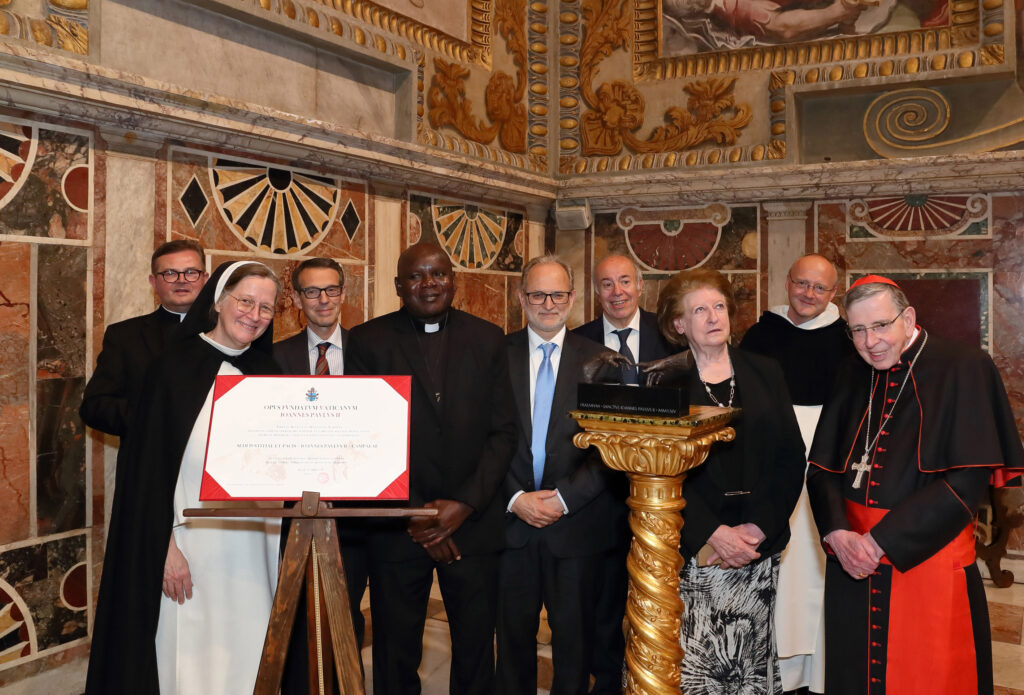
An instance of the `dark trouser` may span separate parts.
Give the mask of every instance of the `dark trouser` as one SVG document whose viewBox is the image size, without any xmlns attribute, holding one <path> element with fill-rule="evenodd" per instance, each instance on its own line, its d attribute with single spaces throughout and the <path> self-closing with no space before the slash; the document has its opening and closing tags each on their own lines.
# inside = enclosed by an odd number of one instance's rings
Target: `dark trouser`
<svg viewBox="0 0 1024 695">
<path fill-rule="evenodd" d="M 541 605 L 545 605 L 552 636 L 553 679 L 550 690 L 551 695 L 584 695 L 589 685 L 589 664 L 593 626 L 594 585 L 601 555 L 567 558 L 557 558 L 547 549 L 543 538 L 538 537 L 522 548 L 508 548 L 501 555 L 499 578 L 499 606 L 497 630 L 497 688 L 500 695 L 534 695 L 537 691 L 537 634 Z"/>
<path fill-rule="evenodd" d="M 365 540 L 360 531 L 341 529 L 339 538 L 355 638 L 357 646 L 361 648 L 365 631 L 365 623 L 360 607 L 368 580 L 368 561 Z M 307 606 L 305 584 L 303 580 L 296 612 L 296 616 L 286 656 L 281 691 L 282 695 L 306 695 L 310 692 Z M 322 639 L 326 641 L 330 639 L 322 613 Z M 324 663 L 324 670 L 333 669 L 333 663 Z M 287 537 L 288 524 L 284 524 L 283 538 Z M 335 687 L 334 692 L 338 692 L 338 678 L 334 676 Z"/>
<path fill-rule="evenodd" d="M 374 695 L 419 695 L 420 685 L 417 669 L 421 661 L 424 626 L 433 574 L 436 570 L 448 621 L 452 647 L 452 655 L 449 688 L 450 695 L 492 695 L 494 660 L 493 638 L 497 606 L 497 552 L 462 558 L 450 565 L 435 563 L 427 556 L 391 562 L 371 557 L 370 562 L 373 680 Z"/>
<path fill-rule="evenodd" d="M 596 589 L 594 639 L 590 662 L 590 673 L 596 678 L 591 692 L 597 694 L 620 693 L 625 651 L 623 624 L 628 588 L 628 576 L 626 561 L 630 546 L 630 538 L 625 536 L 616 547 L 599 557 L 598 582 Z"/>
</svg>

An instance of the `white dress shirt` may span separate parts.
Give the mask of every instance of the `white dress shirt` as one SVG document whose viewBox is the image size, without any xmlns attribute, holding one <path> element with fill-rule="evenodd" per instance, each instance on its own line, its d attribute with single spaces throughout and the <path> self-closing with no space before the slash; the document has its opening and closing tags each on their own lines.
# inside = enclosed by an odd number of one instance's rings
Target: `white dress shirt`
<svg viewBox="0 0 1024 695">
<path fill-rule="evenodd" d="M 550 359 L 554 383 L 557 383 L 558 368 L 560 363 L 560 357 L 567 329 L 563 327 L 551 340 L 545 340 L 535 333 L 528 325 L 527 330 L 530 368 L 529 372 L 530 384 L 530 411 L 532 419 L 533 407 L 538 373 L 543 360 L 543 351 L 539 349 L 542 344 L 548 342 L 553 343 L 557 346 L 552 352 Z M 510 499 L 507 509 L 510 512 L 514 502 L 524 491 L 519 489 Z M 568 514 L 568 508 L 560 493 L 555 489 L 563 508 L 563 514 Z"/>
<path fill-rule="evenodd" d="M 636 310 L 627 327 L 632 329 L 628 335 L 626 341 L 627 345 L 632 352 L 635 361 L 639 361 L 640 357 L 640 309 Z M 614 332 L 620 329 L 612 325 L 606 316 L 602 316 L 603 327 L 604 331 L 604 343 L 607 348 L 618 353 L 620 346 L 620 341 L 618 335 Z"/>
</svg>

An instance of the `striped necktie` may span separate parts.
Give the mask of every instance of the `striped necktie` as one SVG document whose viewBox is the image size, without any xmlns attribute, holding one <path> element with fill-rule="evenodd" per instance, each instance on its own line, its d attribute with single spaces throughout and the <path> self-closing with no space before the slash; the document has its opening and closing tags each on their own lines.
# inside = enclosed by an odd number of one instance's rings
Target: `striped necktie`
<svg viewBox="0 0 1024 695">
<path fill-rule="evenodd" d="M 318 376 L 325 375 L 330 375 L 330 370 L 326 355 L 328 349 L 331 344 L 328 342 L 321 342 L 316 346 L 319 351 L 315 365 L 314 374 Z"/>
</svg>

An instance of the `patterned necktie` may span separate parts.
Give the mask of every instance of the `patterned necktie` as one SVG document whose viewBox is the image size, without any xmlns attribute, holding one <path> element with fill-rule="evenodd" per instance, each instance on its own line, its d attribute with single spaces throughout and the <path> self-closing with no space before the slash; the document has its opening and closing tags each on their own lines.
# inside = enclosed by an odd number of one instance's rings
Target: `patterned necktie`
<svg viewBox="0 0 1024 695">
<path fill-rule="evenodd" d="M 627 339 L 632 329 L 629 328 L 613 331 L 620 341 L 618 352 L 632 362 L 636 361 L 627 343 Z M 622 366 L 621 373 L 622 383 L 627 384 L 639 384 L 637 366 Z"/>
<path fill-rule="evenodd" d="M 550 357 L 556 347 L 555 343 L 543 343 L 539 347 L 544 353 L 537 375 L 535 389 L 532 422 L 532 438 L 531 449 L 533 460 L 533 469 L 535 490 L 540 490 L 541 486 L 546 455 L 546 440 L 553 398 L 554 386 L 554 376 Z"/>
<path fill-rule="evenodd" d="M 330 370 L 326 355 L 328 349 L 331 343 L 327 342 L 322 342 L 317 345 L 318 353 L 317 359 L 315 365 L 314 374 L 318 376 L 325 375 L 330 375 Z"/>
</svg>

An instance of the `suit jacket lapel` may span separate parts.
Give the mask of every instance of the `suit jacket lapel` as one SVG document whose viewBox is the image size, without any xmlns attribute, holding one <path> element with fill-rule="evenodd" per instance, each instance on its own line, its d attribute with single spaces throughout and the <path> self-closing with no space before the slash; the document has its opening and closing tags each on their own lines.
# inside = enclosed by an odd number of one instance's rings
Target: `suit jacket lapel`
<svg viewBox="0 0 1024 695">
<path fill-rule="evenodd" d="M 530 375 L 531 366 L 529 356 L 529 344 L 526 329 L 515 334 L 512 344 L 509 349 L 510 371 L 513 392 L 516 403 L 519 418 L 526 441 L 532 441 L 532 410 L 530 406 Z"/>
<path fill-rule="evenodd" d="M 566 413 L 574 407 L 577 394 L 577 387 L 580 362 L 578 353 L 573 346 L 573 337 L 567 332 L 562 346 L 552 403 L 551 415 L 549 419 L 546 446 L 547 450 L 551 448 L 550 438 L 557 425 L 557 419 L 566 416 Z"/>
</svg>

